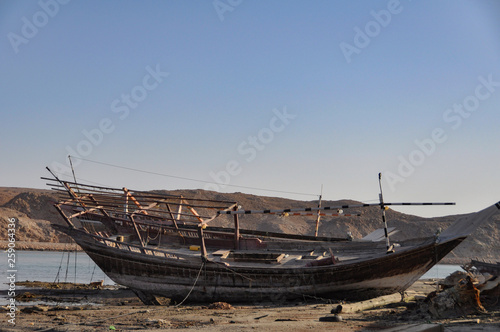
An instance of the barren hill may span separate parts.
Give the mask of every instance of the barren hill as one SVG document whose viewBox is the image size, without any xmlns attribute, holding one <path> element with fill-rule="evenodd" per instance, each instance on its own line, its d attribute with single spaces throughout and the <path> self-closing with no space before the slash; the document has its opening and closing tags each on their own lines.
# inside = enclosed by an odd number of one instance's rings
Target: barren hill
<svg viewBox="0 0 500 332">
<path fill-rule="evenodd" d="M 6 230 L 8 219 L 14 217 L 19 219 L 19 226 L 16 233 L 17 241 L 57 243 L 70 241 L 67 237 L 54 231 L 49 224 L 54 223 L 63 224 L 64 222 L 52 206 L 57 199 L 56 194 L 49 190 L 0 187 L 0 229 L 3 234 L 8 234 Z M 472 258 L 477 258 L 496 261 L 500 256 L 500 238 L 499 229 L 500 214 L 496 214 L 491 221 L 480 228 L 461 245 L 446 257 L 446 262 L 465 262 Z M 354 209 L 344 212 L 353 214 L 360 213 L 361 217 L 322 217 L 319 228 L 319 236 L 346 237 L 348 231 L 356 238 L 360 238 L 383 226 L 381 219 L 381 213 L 379 207 L 371 207 L 362 209 Z M 301 201 L 275 197 L 259 196 L 240 193 L 222 193 L 200 190 L 186 190 L 164 191 L 157 191 L 190 197 L 234 201 L 246 209 L 271 209 L 309 207 L 317 207 L 318 201 Z M 392 242 L 408 238 L 421 237 L 435 234 L 438 229 L 444 229 L 458 216 L 451 216 L 435 218 L 424 218 L 397 212 L 389 209 L 386 214 L 389 226 L 396 227 L 400 232 L 391 237 Z M 277 232 L 314 235 L 315 217 L 310 217 L 263 215 L 243 215 L 240 220 L 242 228 Z M 213 221 L 210 225 L 231 227 L 234 223 L 229 216 L 222 216 Z M 328 206 L 360 203 L 355 201 L 344 200 L 340 201 L 323 201 L 322 206 Z"/>
</svg>

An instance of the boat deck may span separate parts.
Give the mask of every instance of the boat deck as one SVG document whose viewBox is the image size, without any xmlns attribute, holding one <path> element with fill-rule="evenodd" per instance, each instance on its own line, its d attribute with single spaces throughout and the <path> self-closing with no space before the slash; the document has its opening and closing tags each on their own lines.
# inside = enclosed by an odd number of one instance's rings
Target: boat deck
<svg viewBox="0 0 500 332">
<path fill-rule="evenodd" d="M 230 267 L 259 267 L 272 265 L 273 268 L 285 268 L 324 265 L 329 265 L 349 263 L 359 259 L 365 259 L 385 255 L 385 251 L 377 252 L 365 252 L 360 255 L 344 254 L 334 253 L 333 258 L 328 251 L 321 250 L 295 251 L 276 251 L 240 250 L 217 250 L 213 251 L 207 250 L 207 256 L 208 260 L 216 263 L 220 263 Z M 162 247 L 148 245 L 144 248 L 167 252 L 176 256 L 191 260 L 200 260 L 202 255 L 197 246 L 174 248 Z"/>
</svg>

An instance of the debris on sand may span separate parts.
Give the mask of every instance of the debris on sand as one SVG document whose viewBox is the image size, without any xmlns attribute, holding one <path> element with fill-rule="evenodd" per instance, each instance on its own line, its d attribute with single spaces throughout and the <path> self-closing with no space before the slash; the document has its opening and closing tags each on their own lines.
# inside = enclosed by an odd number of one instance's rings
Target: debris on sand
<svg viewBox="0 0 500 332">
<path fill-rule="evenodd" d="M 476 314 L 486 313 L 487 311 L 481 303 L 479 289 L 474 284 L 474 280 L 472 276 L 466 274 L 466 277 L 458 281 L 453 287 L 449 287 L 440 293 L 432 292 L 425 301 L 428 306 L 428 310 L 432 316 L 439 319 L 442 318 L 450 318 Z M 452 275 L 450 280 L 456 277 Z M 448 279 L 447 285 L 450 284 Z"/>
<path fill-rule="evenodd" d="M 171 326 L 171 325 L 170 321 L 163 319 L 147 319 L 145 323 L 145 325 L 149 327 L 160 328 L 165 328 Z"/>
<path fill-rule="evenodd" d="M 26 291 L 26 292 L 18 294 L 15 297 L 16 301 L 26 302 L 30 301 L 34 301 L 41 297 L 39 296 L 41 295 L 30 292 Z"/>
<path fill-rule="evenodd" d="M 210 304 L 208 307 L 208 309 L 212 309 L 229 310 L 234 309 L 234 308 L 231 304 L 224 302 L 217 302 Z"/>
</svg>

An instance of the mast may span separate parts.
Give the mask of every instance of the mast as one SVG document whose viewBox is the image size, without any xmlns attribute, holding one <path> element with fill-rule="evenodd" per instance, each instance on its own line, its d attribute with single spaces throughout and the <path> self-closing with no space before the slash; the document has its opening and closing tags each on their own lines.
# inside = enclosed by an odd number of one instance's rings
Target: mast
<svg viewBox="0 0 500 332">
<path fill-rule="evenodd" d="M 322 196 L 323 186 L 322 184 L 321 188 L 321 192 L 319 196 L 318 207 L 316 223 L 315 228 L 315 237 L 319 236 L 318 235 L 318 231 L 321 214 L 320 212 Z"/>
<path fill-rule="evenodd" d="M 68 157 L 71 168 L 74 181 L 75 184 L 77 184 L 76 176 L 75 173 L 71 158 L 71 157 L 69 154 Z"/>
<path fill-rule="evenodd" d="M 234 235 L 234 242 L 235 250 L 239 250 L 240 248 L 240 235 L 239 218 L 237 214 L 235 214 L 233 215 L 234 221 L 234 226 L 235 230 Z M 238 208 L 238 205 L 235 205 L 233 209 L 235 212 Z"/>
<path fill-rule="evenodd" d="M 68 183 L 59 179 L 48 167 L 45 168 L 49 171 L 56 181 L 60 183 L 65 189 L 68 193 L 71 198 L 77 201 L 84 210 L 88 210 L 86 206 L 77 194 L 76 194 Z"/>
<path fill-rule="evenodd" d="M 382 212 L 382 218 L 384 225 L 384 231 L 386 240 L 386 244 L 387 254 L 395 252 L 393 248 L 390 244 L 388 232 L 388 228 L 387 223 L 385 211 L 388 207 L 384 205 L 383 193 L 381 183 L 381 178 L 382 174 L 380 172 L 379 175 L 379 183 L 380 193 L 379 195 L 380 205 Z"/>
</svg>

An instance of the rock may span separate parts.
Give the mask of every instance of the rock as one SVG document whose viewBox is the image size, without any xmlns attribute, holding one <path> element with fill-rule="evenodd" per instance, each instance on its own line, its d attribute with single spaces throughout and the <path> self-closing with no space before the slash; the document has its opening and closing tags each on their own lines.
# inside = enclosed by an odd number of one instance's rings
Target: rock
<svg viewBox="0 0 500 332">
<path fill-rule="evenodd" d="M 333 315 L 331 316 L 320 317 L 319 320 L 319 321 L 326 322 L 341 322 L 343 320 L 342 316 L 338 315 Z"/>
<path fill-rule="evenodd" d="M 332 315 L 333 314 L 336 314 L 341 313 L 343 308 L 342 305 L 337 305 L 336 307 L 331 310 Z"/>
</svg>

